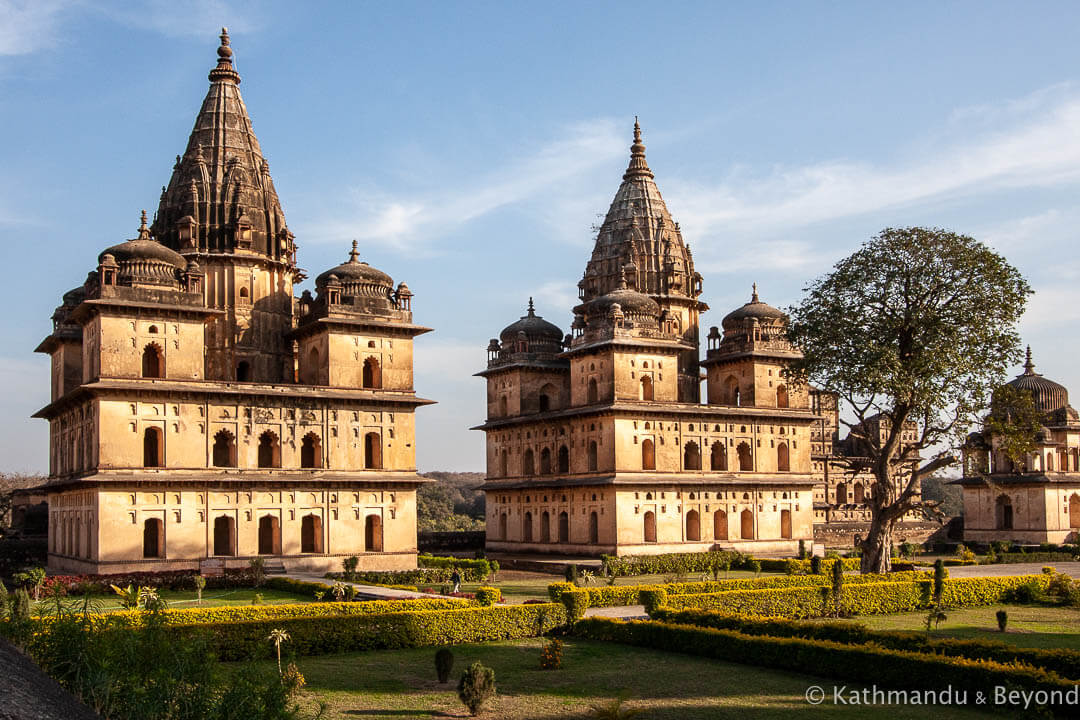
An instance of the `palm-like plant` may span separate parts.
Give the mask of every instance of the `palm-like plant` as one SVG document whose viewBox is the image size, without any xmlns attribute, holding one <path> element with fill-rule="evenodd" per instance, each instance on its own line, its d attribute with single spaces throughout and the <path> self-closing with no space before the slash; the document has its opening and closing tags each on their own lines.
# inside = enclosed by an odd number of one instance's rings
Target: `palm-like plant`
<svg viewBox="0 0 1080 720">
<path fill-rule="evenodd" d="M 167 603 L 158 593 L 154 588 L 148 587 L 140 587 L 138 591 L 138 605 L 148 612 L 157 612 L 166 609 Z"/>
<path fill-rule="evenodd" d="M 119 596 L 119 601 L 122 607 L 126 609 L 133 610 L 139 608 L 139 590 L 135 588 L 130 583 L 126 588 L 122 588 L 114 584 L 109 585 L 115 593 Z"/>
<path fill-rule="evenodd" d="M 331 591 L 336 601 L 339 602 L 343 601 L 344 597 L 346 593 L 346 587 L 343 583 L 339 582 L 335 582 L 331 589 Z"/>
<path fill-rule="evenodd" d="M 281 644 L 289 640 L 291 636 L 283 629 L 279 628 L 271 631 L 268 640 L 274 644 L 276 652 L 279 672 L 279 676 L 282 676 L 281 659 Z"/>
</svg>

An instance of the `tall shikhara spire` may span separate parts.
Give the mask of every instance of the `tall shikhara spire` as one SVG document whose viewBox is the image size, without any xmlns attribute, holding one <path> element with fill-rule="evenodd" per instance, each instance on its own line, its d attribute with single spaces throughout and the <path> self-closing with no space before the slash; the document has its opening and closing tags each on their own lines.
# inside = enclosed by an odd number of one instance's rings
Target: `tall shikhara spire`
<svg viewBox="0 0 1080 720">
<path fill-rule="evenodd" d="M 674 222 L 654 181 L 654 175 L 647 163 L 640 125 L 635 117 L 629 165 L 597 235 L 594 248 L 579 287 L 582 300 L 586 301 L 617 289 L 624 280 L 636 291 L 649 295 L 662 304 L 665 297 L 697 298 L 700 293 L 700 276 L 695 272 L 689 248 L 684 244 L 678 224 Z"/>
<path fill-rule="evenodd" d="M 164 188 L 152 228 L 153 235 L 166 245 L 184 254 L 250 252 L 292 267 L 295 261 L 292 241 L 273 182 L 239 90 L 240 76 L 233 65 L 233 52 L 227 30 L 222 28 L 217 64 L 209 73 L 210 87 L 197 117 L 184 154 L 177 157 L 168 186 Z"/>
</svg>

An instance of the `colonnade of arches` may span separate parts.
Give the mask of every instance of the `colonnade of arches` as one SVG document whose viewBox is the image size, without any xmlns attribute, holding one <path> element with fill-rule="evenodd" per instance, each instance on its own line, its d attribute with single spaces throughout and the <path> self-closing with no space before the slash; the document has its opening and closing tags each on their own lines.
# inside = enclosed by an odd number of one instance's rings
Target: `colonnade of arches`
<svg viewBox="0 0 1080 720">
<path fill-rule="evenodd" d="M 215 433 L 211 453 L 211 467 L 229 468 L 238 466 L 236 437 L 230 430 L 223 429 Z M 165 467 L 165 447 L 163 429 L 157 426 L 148 426 L 143 430 L 143 467 L 152 468 Z M 263 469 L 282 468 L 281 442 L 276 432 L 267 430 L 260 434 L 256 453 L 257 467 Z M 320 436 L 314 431 L 305 434 L 301 440 L 299 457 L 301 469 L 318 469 L 324 467 L 324 453 Z M 383 469 L 381 433 L 372 431 L 364 434 L 364 469 Z"/>
</svg>

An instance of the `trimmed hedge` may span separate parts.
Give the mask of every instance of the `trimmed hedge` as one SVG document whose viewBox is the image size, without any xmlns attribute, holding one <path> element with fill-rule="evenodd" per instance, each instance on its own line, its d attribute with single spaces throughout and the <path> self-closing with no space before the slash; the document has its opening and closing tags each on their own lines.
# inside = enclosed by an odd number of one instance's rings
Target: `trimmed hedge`
<svg viewBox="0 0 1080 720">
<path fill-rule="evenodd" d="M 43 585 L 43 591 L 47 592 L 57 587 L 62 587 L 66 595 L 99 594 L 111 594 L 111 584 L 123 587 L 129 585 L 181 591 L 195 590 L 194 578 L 200 573 L 192 570 L 182 571 L 138 572 L 104 575 L 55 575 L 47 577 Z M 205 589 L 238 588 L 254 587 L 254 576 L 250 568 L 227 568 L 222 576 L 204 576 L 206 581 Z"/>
<path fill-rule="evenodd" d="M 817 617 L 826 614 L 830 601 L 830 588 L 824 585 L 773 589 L 741 590 L 691 595 L 671 595 L 666 602 L 673 609 L 691 608 L 791 618 Z M 846 615 L 888 614 L 914 611 L 928 607 L 931 601 L 933 581 L 926 580 L 911 582 L 845 583 L 842 593 L 841 612 Z M 1034 582 L 1045 590 L 1049 582 L 1047 574 L 989 578 L 966 578 L 945 580 L 942 600 L 945 607 L 963 607 L 995 604 L 1005 601 L 1018 586 Z"/>
<path fill-rule="evenodd" d="M 710 572 L 723 567 L 724 562 L 730 562 L 730 569 L 750 569 L 753 561 L 758 561 L 761 570 L 767 572 L 788 573 L 791 569 L 804 573 L 810 573 L 810 560 L 763 558 L 756 558 L 736 552 L 722 551 L 711 551 L 694 553 L 672 553 L 651 555 L 623 556 L 601 555 L 605 572 L 623 576 L 671 573 L 699 573 Z M 857 570 L 861 567 L 859 558 L 843 558 L 842 562 L 845 570 Z M 822 566 L 823 572 L 827 572 L 836 558 L 823 558 Z"/>
<path fill-rule="evenodd" d="M 552 601 L 558 602 L 562 592 L 579 589 L 588 592 L 590 607 L 608 607 L 640 604 L 640 592 L 661 589 L 671 595 L 681 595 L 770 588 L 818 586 L 830 585 L 831 579 L 825 575 L 785 575 L 756 578 L 746 578 L 696 582 L 641 585 L 606 586 L 579 588 L 568 582 L 551 583 L 548 587 L 548 593 Z M 927 574 L 922 572 L 909 572 L 884 575 L 857 575 L 845 578 L 845 584 L 876 583 L 886 581 L 911 581 L 928 578 Z"/>
<path fill-rule="evenodd" d="M 491 574 L 491 563 L 485 559 L 468 559 L 420 554 L 417 558 L 418 567 L 422 568 L 443 569 L 451 570 L 456 567 L 460 571 L 465 582 L 484 582 Z"/>
<path fill-rule="evenodd" d="M 1033 552 L 1029 553 L 1012 552 L 1008 553 L 1001 553 L 996 556 L 996 561 L 987 564 L 1043 563 L 1044 562 L 1074 562 L 1080 560 L 1080 556 L 1071 553 L 1057 552 Z"/>
<path fill-rule="evenodd" d="M 502 597 L 501 590 L 494 587 L 479 587 L 474 595 L 477 603 L 482 606 L 489 606 L 502 601 Z"/>
<path fill-rule="evenodd" d="M 577 590 L 575 591 L 567 591 L 562 593 L 560 599 L 566 610 L 567 623 L 571 625 L 583 618 L 589 606 L 589 595 L 586 591 Z"/>
<path fill-rule="evenodd" d="M 929 637 L 922 633 L 894 631 L 874 631 L 859 623 L 832 621 L 808 621 L 769 617 L 756 617 L 701 610 L 676 610 L 666 607 L 661 607 L 649 612 L 651 618 L 664 623 L 732 630 L 749 635 L 766 635 L 776 637 L 793 637 L 860 645 L 872 642 L 886 648 L 994 661 L 1005 664 L 1021 662 L 1053 672 L 1072 680 L 1080 679 L 1080 651 L 1064 649 L 1038 649 L 1015 647 L 1000 641 Z"/>
<path fill-rule="evenodd" d="M 1051 672 L 1019 663 L 1006 665 L 997 662 L 881 648 L 873 645 L 846 645 L 828 641 L 748 635 L 734 631 L 650 622 L 627 622 L 603 618 L 589 618 L 574 625 L 573 635 L 599 641 L 614 642 L 712 658 L 726 661 L 830 677 L 848 681 L 903 689 L 940 691 L 946 687 L 969 694 L 969 699 L 998 685 L 1013 689 L 1056 691 L 1065 694 L 1075 686 Z M 1061 715 L 1071 716 L 1075 708 L 1058 706 Z"/>
</svg>

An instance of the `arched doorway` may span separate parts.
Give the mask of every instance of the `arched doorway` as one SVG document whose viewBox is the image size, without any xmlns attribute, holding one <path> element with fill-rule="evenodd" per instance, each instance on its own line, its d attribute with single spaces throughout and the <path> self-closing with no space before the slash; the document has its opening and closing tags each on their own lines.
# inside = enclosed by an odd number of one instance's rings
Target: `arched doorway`
<svg viewBox="0 0 1080 720">
<path fill-rule="evenodd" d="M 541 387 L 538 399 L 539 411 L 542 412 L 558 409 L 558 403 L 556 402 L 558 395 L 558 391 L 553 384 L 548 383 Z"/>
<path fill-rule="evenodd" d="M 717 510 L 714 514 L 713 524 L 714 540 L 718 542 L 728 540 L 728 522 L 727 513 L 723 510 Z"/>
<path fill-rule="evenodd" d="M 589 404 L 598 402 L 598 385 L 596 379 L 593 378 L 588 381 L 587 400 Z"/>
<path fill-rule="evenodd" d="M 378 515 L 371 514 L 366 516 L 365 521 L 365 551 L 370 552 L 383 552 L 383 529 L 382 518 Z"/>
<path fill-rule="evenodd" d="M 144 430 L 143 447 L 143 467 L 163 467 L 163 438 L 161 429 L 157 427 L 149 427 Z"/>
<path fill-rule="evenodd" d="M 558 456 L 558 473 L 565 474 L 569 472 L 569 452 L 566 444 L 559 447 Z"/>
<path fill-rule="evenodd" d="M 1070 528 L 1080 528 L 1080 495 L 1073 493 L 1069 499 L 1069 524 Z"/>
<path fill-rule="evenodd" d="M 861 482 L 856 482 L 853 487 L 853 504 L 863 504 L 865 500 L 864 493 L 864 487 Z"/>
<path fill-rule="evenodd" d="M 777 389 L 777 408 L 789 408 L 789 398 L 786 386 L 780 385 Z"/>
<path fill-rule="evenodd" d="M 690 440 L 684 447 L 684 470 L 701 470 L 701 461 L 700 448 L 696 442 Z"/>
<path fill-rule="evenodd" d="M 523 463 L 523 474 L 527 476 L 535 474 L 534 454 L 532 449 L 528 449 L 524 452 Z"/>
<path fill-rule="evenodd" d="M 564 511 L 559 513 L 558 522 L 558 541 L 561 543 L 569 543 L 569 519 L 567 511 Z"/>
<path fill-rule="evenodd" d="M 642 376 L 640 386 L 639 399 L 643 401 L 654 401 L 654 391 L 652 378 L 649 376 Z"/>
<path fill-rule="evenodd" d="M 323 552 L 323 536 L 322 519 L 318 515 L 312 514 L 307 514 L 302 517 L 301 528 L 301 553 L 319 553 Z"/>
<path fill-rule="evenodd" d="M 523 525 L 523 534 L 524 542 L 533 542 L 533 517 L 530 511 L 524 514 Z"/>
<path fill-rule="evenodd" d="M 235 519 L 230 516 L 217 516 L 214 521 L 214 556 L 232 556 L 236 554 L 235 545 L 236 540 Z"/>
<path fill-rule="evenodd" d="M 737 450 L 740 471 L 753 471 L 753 460 L 750 446 L 747 442 L 743 442 L 738 445 Z"/>
<path fill-rule="evenodd" d="M 740 514 L 740 534 L 742 539 L 754 539 L 754 520 L 752 511 L 748 509 L 744 509 Z"/>
<path fill-rule="evenodd" d="M 382 469 L 383 465 L 382 456 L 381 435 L 376 432 L 370 432 L 365 434 L 365 469 Z"/>
<path fill-rule="evenodd" d="M 165 367 L 164 354 L 162 348 L 156 343 L 149 343 L 144 349 L 142 356 L 142 377 L 147 378 L 165 378 Z"/>
<path fill-rule="evenodd" d="M 541 542 L 548 543 L 552 542 L 552 538 L 550 530 L 550 517 L 548 512 L 544 511 L 541 516 Z"/>
<path fill-rule="evenodd" d="M 711 447 L 711 461 L 710 466 L 713 471 L 727 471 L 727 456 L 726 445 L 720 441 L 715 441 Z"/>
<path fill-rule="evenodd" d="M 508 540 L 508 530 L 507 526 L 508 520 L 506 513 L 500 513 L 499 519 L 498 538 L 502 540 Z"/>
<path fill-rule="evenodd" d="M 588 469 L 591 473 L 597 471 L 598 465 L 598 447 L 596 441 L 590 441 L 588 447 L 587 455 L 588 465 Z"/>
<path fill-rule="evenodd" d="M 847 487 L 845 483 L 838 483 L 836 487 L 836 504 L 840 505 L 847 504 Z"/>
<path fill-rule="evenodd" d="M 321 439 L 315 432 L 309 432 L 302 438 L 301 449 L 301 468 L 310 469 L 318 468 L 322 467 L 322 462 Z"/>
<path fill-rule="evenodd" d="M 686 516 L 686 537 L 687 541 L 700 541 L 701 530 L 700 525 L 700 517 L 697 510 L 690 510 Z"/>
<path fill-rule="evenodd" d="M 281 554 L 281 546 L 280 521 L 278 517 L 273 515 L 264 515 L 259 518 L 258 531 L 258 554 L 263 555 L 276 555 Z"/>
<path fill-rule="evenodd" d="M 781 472 L 786 472 L 790 470 L 790 465 L 789 450 L 786 443 L 780 443 L 777 447 L 777 470 Z"/>
<path fill-rule="evenodd" d="M 217 432 L 214 437 L 213 454 L 213 465 L 216 467 L 236 467 L 236 451 L 235 438 L 231 432 L 223 429 Z"/>
<path fill-rule="evenodd" d="M 251 379 L 251 367 L 249 361 L 244 360 L 237 363 L 236 370 L 236 380 L 240 382 L 249 382 Z"/>
<path fill-rule="evenodd" d="M 144 521 L 143 542 L 143 558 L 160 558 L 164 557 L 164 525 L 162 519 L 158 518 L 149 518 Z"/>
<path fill-rule="evenodd" d="M 646 439 L 641 443 L 642 463 L 642 470 L 655 470 L 655 452 L 653 439 Z"/>
<path fill-rule="evenodd" d="M 653 511 L 648 511 L 644 513 L 643 522 L 643 530 L 644 542 L 657 542 L 655 515 Z"/>
<path fill-rule="evenodd" d="M 540 474 L 551 474 L 551 452 L 549 448 L 542 448 L 540 455 Z"/>
<path fill-rule="evenodd" d="M 277 435 L 273 431 L 267 430 L 262 433 L 259 438 L 258 455 L 258 468 L 281 468 L 280 442 Z"/>
<path fill-rule="evenodd" d="M 1013 529 L 1013 508 L 1010 496 L 1003 494 L 997 497 L 995 502 L 996 516 L 996 529 L 1009 530 Z"/>
<path fill-rule="evenodd" d="M 381 378 L 381 370 L 378 359 L 369 356 L 364 362 L 362 372 L 362 387 L 368 389 L 377 389 L 382 387 Z"/>
<path fill-rule="evenodd" d="M 783 509 L 780 514 L 781 534 L 781 539 L 792 539 L 792 530 L 791 511 L 787 509 Z"/>
<path fill-rule="evenodd" d="M 589 542 L 592 544 L 598 544 L 598 513 L 594 511 L 589 514 Z"/>
</svg>

